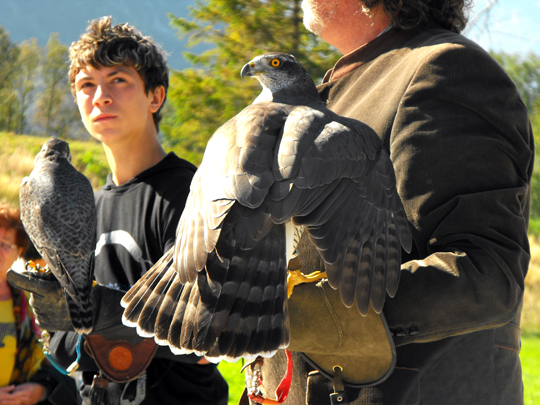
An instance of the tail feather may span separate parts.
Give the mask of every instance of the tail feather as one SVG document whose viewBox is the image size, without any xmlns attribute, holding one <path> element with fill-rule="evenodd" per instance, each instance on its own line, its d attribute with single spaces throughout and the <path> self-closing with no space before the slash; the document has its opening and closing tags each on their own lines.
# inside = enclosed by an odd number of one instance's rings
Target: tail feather
<svg viewBox="0 0 540 405">
<path fill-rule="evenodd" d="M 186 349 L 184 350 L 193 351 L 191 343 L 193 332 L 193 318 L 190 318 L 190 314 L 195 310 L 198 303 L 199 296 L 196 281 L 194 282 L 187 282 L 184 287 L 179 303 L 174 314 L 168 338 L 168 343 L 179 350 Z"/>
<path fill-rule="evenodd" d="M 147 289 L 149 285 L 153 285 L 153 281 L 162 274 L 157 269 L 161 269 L 164 267 L 164 263 L 171 262 L 174 248 L 172 248 L 164 254 L 161 259 L 152 266 L 152 268 L 147 271 L 122 298 L 121 304 L 125 309 L 129 303 L 133 301 L 135 296 L 138 295 L 139 291 L 142 286 L 146 286 Z"/>
<path fill-rule="evenodd" d="M 174 352 L 203 354 L 211 358 L 224 358 L 231 360 L 252 353 L 262 352 L 270 353 L 288 344 L 288 330 L 283 331 L 288 325 L 285 286 L 286 281 L 285 234 L 285 225 L 280 225 L 272 228 L 264 243 L 257 244 L 253 249 L 245 250 L 235 244 L 229 245 L 227 241 L 218 246 L 219 256 L 215 251 L 209 254 L 206 267 L 198 273 L 196 281 L 185 285 L 181 295 L 177 291 L 168 300 L 170 307 L 176 305 L 170 324 L 166 324 L 171 315 L 164 316 L 163 328 L 168 328 L 167 342 Z M 161 323 L 159 314 L 156 323 Z M 168 291 L 174 290 L 172 285 Z"/>
<path fill-rule="evenodd" d="M 239 316 L 230 318 L 230 324 L 225 328 L 220 337 L 219 347 L 221 355 L 229 354 L 231 357 L 235 358 L 246 352 L 249 345 L 256 332 L 258 323 L 264 288 L 267 281 L 268 274 L 264 272 L 259 273 L 251 272 L 255 276 L 249 283 L 250 288 L 242 312 L 238 311 Z"/>
<path fill-rule="evenodd" d="M 206 284 L 204 277 L 199 280 L 199 289 L 201 296 L 201 301 L 205 303 L 202 309 L 197 315 L 197 341 L 195 345 L 199 351 L 209 351 L 228 323 L 230 316 L 239 310 L 237 303 L 245 303 L 244 297 L 247 295 L 245 289 L 241 289 L 247 272 L 245 268 L 250 268 L 249 257 L 246 264 L 246 258 L 236 257 L 230 262 L 229 261 L 221 262 L 215 256 L 213 260 L 207 264 L 207 275 L 208 283 L 213 280 L 215 285 L 219 285 L 219 288 L 210 289 Z M 220 265 L 230 263 L 228 266 Z M 225 274 L 225 278 L 221 277 Z"/>
<path fill-rule="evenodd" d="M 134 284 L 121 300 L 121 305 L 125 308 L 122 319 L 123 323 L 129 326 L 137 326 L 140 316 L 152 294 L 153 290 L 158 286 L 163 276 L 168 272 L 172 262 L 172 250 L 169 250 L 166 254 Z"/>
<path fill-rule="evenodd" d="M 78 306 L 76 303 L 66 291 L 65 296 L 71 321 L 74 328 L 79 334 L 87 334 L 91 333 L 93 326 L 93 311 L 92 306 L 90 301 L 82 301 L 84 306 Z"/>
<path fill-rule="evenodd" d="M 196 284 L 193 282 L 187 282 L 183 287 L 171 321 L 167 336 L 167 342 L 172 349 L 177 352 L 184 350 L 181 343 L 181 338 L 183 326 L 183 321 L 192 291 L 196 288 Z"/>
<path fill-rule="evenodd" d="M 166 345 L 169 332 L 176 308 L 180 299 L 184 286 L 180 281 L 179 275 L 176 275 L 161 304 L 155 323 L 155 339 L 158 344 Z"/>
<path fill-rule="evenodd" d="M 180 346 L 184 349 L 191 351 L 195 350 L 194 349 L 193 342 L 194 342 L 195 324 L 196 316 L 198 308 L 200 304 L 200 294 L 199 289 L 197 283 L 195 283 L 188 300 L 187 305 L 185 309 L 185 313 L 183 316 L 182 329 L 180 337 Z"/>
<path fill-rule="evenodd" d="M 251 354 L 260 353 L 264 351 L 270 330 L 271 330 L 271 323 L 274 310 L 274 298 L 276 294 L 275 280 L 274 277 L 277 278 L 274 274 L 270 273 L 268 284 L 263 291 L 260 310 L 258 315 L 257 328 L 246 351 Z"/>
<path fill-rule="evenodd" d="M 286 304 L 284 304 L 286 283 L 285 226 L 280 225 L 274 227 L 267 236 L 264 243 L 258 244 L 249 254 L 248 270 L 244 279 L 245 285 L 239 285 L 239 298 L 234 304 L 227 324 L 220 335 L 219 350 L 220 354 L 230 361 L 240 357 L 249 357 L 262 353 L 274 353 L 278 348 L 288 345 L 288 313 L 284 311 Z"/>
<path fill-rule="evenodd" d="M 137 327 L 139 335 L 146 337 L 153 337 L 155 334 L 157 316 L 161 310 L 161 306 L 167 292 L 176 277 L 178 276 L 174 267 L 169 267 L 168 269 L 152 292 L 138 318 Z"/>
<path fill-rule="evenodd" d="M 399 243 L 399 239 L 395 223 L 393 223 L 388 227 L 387 256 L 387 264 L 388 268 L 387 283 L 387 292 L 390 297 L 394 297 L 397 291 L 400 279 L 401 271 L 401 247 Z"/>
<path fill-rule="evenodd" d="M 269 355 L 279 348 L 287 347 L 289 342 L 288 305 L 286 292 L 287 288 L 286 283 L 282 283 L 277 286 L 274 298 L 274 307 L 269 334 L 266 342 L 266 346 L 263 352 Z M 283 275 L 280 275 L 282 280 L 286 280 L 285 268 L 283 270 Z"/>
<path fill-rule="evenodd" d="M 358 260 L 360 256 L 361 246 L 359 239 L 362 236 L 357 234 L 355 238 L 350 242 L 344 255 L 342 263 L 337 263 L 343 268 L 339 285 L 339 290 L 342 301 L 344 305 L 350 308 L 354 303 L 355 289 L 358 276 Z"/>
<path fill-rule="evenodd" d="M 395 221 L 400 243 L 404 250 L 408 253 L 410 253 L 412 249 L 412 243 L 413 243 L 412 239 L 411 228 L 407 220 L 406 213 L 402 210 L 395 214 Z"/>
<path fill-rule="evenodd" d="M 54 260 L 55 266 L 49 267 L 60 283 L 62 287 L 67 303 L 71 321 L 76 331 L 81 334 L 87 334 L 91 332 L 93 327 L 92 292 L 92 285 L 94 269 L 94 254 L 88 254 L 83 256 L 72 254 L 63 250 L 54 250 Z M 48 255 L 49 263 L 51 258 Z"/>
<path fill-rule="evenodd" d="M 356 284 L 356 301 L 357 307 L 361 314 L 365 316 L 369 310 L 371 296 L 373 267 L 372 264 L 374 260 L 374 239 L 371 235 L 363 244 L 360 256 L 359 255 L 358 274 Z"/>
<path fill-rule="evenodd" d="M 388 269 L 387 256 L 387 242 L 388 238 L 387 233 L 386 215 L 383 211 L 379 211 L 378 216 L 377 225 L 375 229 L 374 229 L 376 233 L 373 235 L 376 240 L 374 254 L 374 267 L 372 277 L 371 299 L 371 303 L 376 313 L 380 313 L 382 311 L 386 295 L 386 285 Z"/>
<path fill-rule="evenodd" d="M 268 260 L 264 261 L 265 266 L 261 268 L 260 273 L 265 273 L 268 278 L 259 285 L 262 291 L 257 317 L 258 317 L 256 329 L 251 335 L 249 344 L 245 350 L 248 354 L 255 355 L 259 353 L 271 354 L 281 347 L 288 345 L 288 340 L 282 343 L 282 329 L 288 329 L 288 320 L 287 316 L 284 312 L 286 296 L 286 261 L 284 248 L 284 244 L 280 244 L 280 238 L 275 239 L 276 244 L 270 254 L 274 260 Z M 242 333 L 247 334 L 247 330 Z M 288 336 L 288 330 L 285 335 Z"/>
</svg>

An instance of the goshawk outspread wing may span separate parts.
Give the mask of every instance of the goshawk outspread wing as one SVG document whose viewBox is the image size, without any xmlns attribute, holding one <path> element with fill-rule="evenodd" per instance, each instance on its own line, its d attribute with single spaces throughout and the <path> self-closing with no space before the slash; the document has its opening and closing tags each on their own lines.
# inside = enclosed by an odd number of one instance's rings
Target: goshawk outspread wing
<svg viewBox="0 0 540 405">
<path fill-rule="evenodd" d="M 260 55 L 242 69 L 242 76 L 256 76 L 265 89 L 254 102 L 218 129 L 209 142 L 201 165 L 192 182 L 189 196 L 177 230 L 175 250 L 167 253 L 124 297 L 124 323 L 137 327 L 141 336 L 153 336 L 158 343 L 169 345 L 174 352 L 183 353 L 193 352 L 211 358 L 235 359 L 240 357 L 269 356 L 289 344 L 289 330 L 286 287 L 288 262 L 294 253 L 299 234 L 305 230 L 323 259 L 330 285 L 339 289 L 344 304 L 349 307 L 355 305 L 362 314 L 366 314 L 370 305 L 379 313 L 382 309 L 386 294 L 394 296 L 399 282 L 402 246 L 408 252 L 411 248 L 411 236 L 406 216 L 396 189 L 393 166 L 376 133 L 364 123 L 334 114 L 320 101 L 315 85 L 305 70 L 293 56 L 280 53 Z"/>
</svg>

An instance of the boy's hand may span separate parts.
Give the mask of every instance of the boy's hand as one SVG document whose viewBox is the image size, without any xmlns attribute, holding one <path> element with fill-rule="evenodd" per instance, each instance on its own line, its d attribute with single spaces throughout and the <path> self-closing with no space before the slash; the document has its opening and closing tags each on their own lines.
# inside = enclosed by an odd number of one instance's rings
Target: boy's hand
<svg viewBox="0 0 540 405">
<path fill-rule="evenodd" d="M 43 330 L 52 331 L 69 331 L 73 330 L 64 294 L 58 281 L 54 280 L 48 280 L 38 276 L 33 272 L 27 271 L 17 272 L 10 269 L 7 274 L 7 280 L 13 287 L 31 292 L 30 304 L 33 308 L 38 326 Z"/>
<path fill-rule="evenodd" d="M 30 304 L 34 309 L 37 324 L 42 330 L 53 331 L 74 331 L 62 289 L 58 281 L 54 280 L 47 280 L 40 277 L 34 272 L 27 271 L 17 272 L 10 269 L 7 274 L 8 282 L 16 288 L 31 292 Z M 108 340 L 125 339 L 134 345 L 144 339 L 138 336 L 135 328 L 130 328 L 123 325 L 121 319 L 123 312 L 120 302 L 125 292 L 108 288 L 97 284 L 92 289 L 92 304 L 94 308 L 94 326 L 91 334 L 100 334 Z"/>
<path fill-rule="evenodd" d="M 26 271 L 17 272 L 10 269 L 7 274 L 8 282 L 16 288 L 32 292 L 30 303 L 34 308 L 37 322 L 41 329 L 49 331 L 74 331 L 71 322 L 65 299 L 59 283 L 55 280 L 46 280 L 35 275 L 36 273 Z M 91 334 L 98 334 L 110 341 L 123 339 L 134 345 L 145 339 L 137 335 L 136 328 L 124 326 L 121 320 L 124 309 L 120 306 L 120 302 L 125 292 L 105 287 L 98 284 L 92 288 L 92 301 L 94 309 L 94 326 Z M 169 359 L 187 363 L 207 364 L 208 362 L 195 355 L 174 355 L 168 347 L 158 347 L 156 357 Z"/>
</svg>

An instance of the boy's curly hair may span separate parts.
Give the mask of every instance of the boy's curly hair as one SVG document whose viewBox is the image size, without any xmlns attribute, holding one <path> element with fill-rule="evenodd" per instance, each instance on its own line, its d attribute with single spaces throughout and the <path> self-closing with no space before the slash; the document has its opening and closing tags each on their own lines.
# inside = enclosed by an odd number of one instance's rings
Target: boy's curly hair
<svg viewBox="0 0 540 405">
<path fill-rule="evenodd" d="M 430 18 L 436 21 L 444 28 L 459 33 L 465 28 L 468 20 L 466 13 L 471 4 L 471 0 L 361 0 L 367 8 L 372 8 L 381 4 L 390 16 L 393 23 L 398 29 L 410 29 L 426 23 Z"/>
<path fill-rule="evenodd" d="M 69 71 L 69 81 L 71 85 L 72 93 L 75 97 L 75 78 L 81 69 L 88 65 L 97 68 L 123 65 L 134 68 L 140 75 L 144 82 L 146 92 L 153 91 L 159 86 L 164 86 L 166 95 L 169 83 L 169 70 L 167 66 L 165 53 L 159 45 L 155 43 L 151 37 L 144 36 L 134 27 L 128 24 L 120 24 L 112 26 L 112 16 L 106 16 L 91 21 L 85 33 L 81 35 L 78 41 L 72 43 L 69 49 L 69 55 L 71 63 Z M 161 119 L 161 109 L 165 101 L 165 99 L 160 109 L 153 114 L 156 130 Z"/>
</svg>

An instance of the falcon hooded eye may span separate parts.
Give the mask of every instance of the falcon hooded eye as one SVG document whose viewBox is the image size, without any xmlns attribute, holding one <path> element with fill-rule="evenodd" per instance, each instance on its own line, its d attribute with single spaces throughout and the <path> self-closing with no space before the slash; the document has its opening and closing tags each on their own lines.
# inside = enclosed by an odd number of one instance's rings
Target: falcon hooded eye
<svg viewBox="0 0 540 405">
<path fill-rule="evenodd" d="M 279 67 L 281 65 L 281 61 L 278 59 L 273 59 L 270 61 L 270 65 L 275 68 Z"/>
</svg>

